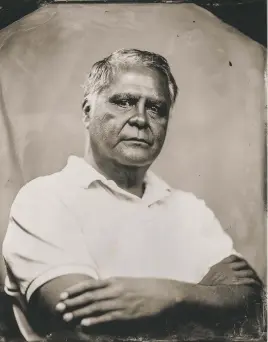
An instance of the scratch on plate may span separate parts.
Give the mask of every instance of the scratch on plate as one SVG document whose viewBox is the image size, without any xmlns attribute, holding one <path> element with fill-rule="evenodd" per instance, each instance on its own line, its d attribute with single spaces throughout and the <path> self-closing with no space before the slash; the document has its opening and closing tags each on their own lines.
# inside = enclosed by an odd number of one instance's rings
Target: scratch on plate
<svg viewBox="0 0 268 342">
<path fill-rule="evenodd" d="M 19 28 L 13 28 L 11 32 L 11 29 L 7 30 L 7 32 L 0 46 L 0 50 L 1 50 L 7 41 L 11 37 L 18 32 L 25 32 L 33 30 L 49 22 L 57 13 L 57 11 L 55 11 L 51 13 L 48 12 L 46 12 L 50 14 L 49 18 L 43 22 L 39 23 L 36 25 L 32 27 L 26 28 L 21 27 Z M 24 18 L 20 18 L 19 20 L 11 24 L 12 25 L 13 25 L 19 22 L 19 21 L 23 19 Z M 44 6 L 43 7 L 44 9 Z"/>
</svg>

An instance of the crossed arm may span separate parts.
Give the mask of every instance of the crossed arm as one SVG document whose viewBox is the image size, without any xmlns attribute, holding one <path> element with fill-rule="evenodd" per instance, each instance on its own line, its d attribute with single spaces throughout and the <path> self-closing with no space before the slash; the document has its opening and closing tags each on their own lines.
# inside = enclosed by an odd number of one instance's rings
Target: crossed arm
<svg viewBox="0 0 268 342">
<path fill-rule="evenodd" d="M 141 332 L 145 326 L 147 330 L 157 326 L 158 333 L 162 333 L 166 329 L 174 331 L 180 326 L 194 323 L 213 330 L 217 334 L 219 329 L 229 330 L 233 328 L 235 322 L 249 320 L 253 326 L 261 308 L 262 284 L 257 275 L 247 262 L 236 256 L 230 256 L 212 267 L 199 284 L 193 284 L 165 279 L 135 278 L 114 278 L 97 280 L 81 275 L 70 275 L 57 278 L 47 283 L 34 293 L 29 303 L 30 311 L 34 312 L 36 317 L 36 312 L 41 312 L 47 323 L 46 331 L 54 331 L 64 329 L 78 330 L 87 333 L 99 328 L 103 329 L 110 325 L 119 327 L 119 332 L 124 327 L 124 333 L 130 335 L 132 331 Z M 34 325 L 39 326 L 36 318 Z M 42 327 L 44 327 L 44 319 L 42 319 Z"/>
</svg>

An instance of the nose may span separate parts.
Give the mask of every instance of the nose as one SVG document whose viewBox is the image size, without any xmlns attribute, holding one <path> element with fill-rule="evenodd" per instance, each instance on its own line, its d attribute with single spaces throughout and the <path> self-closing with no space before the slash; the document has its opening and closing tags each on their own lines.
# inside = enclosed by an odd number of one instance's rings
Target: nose
<svg viewBox="0 0 268 342">
<path fill-rule="evenodd" d="M 145 101 L 144 99 L 140 99 L 140 100 L 137 104 L 135 112 L 135 115 L 132 116 L 129 121 L 130 125 L 136 126 L 140 128 L 144 128 L 147 127 L 148 123 L 148 120 L 145 105 Z"/>
</svg>

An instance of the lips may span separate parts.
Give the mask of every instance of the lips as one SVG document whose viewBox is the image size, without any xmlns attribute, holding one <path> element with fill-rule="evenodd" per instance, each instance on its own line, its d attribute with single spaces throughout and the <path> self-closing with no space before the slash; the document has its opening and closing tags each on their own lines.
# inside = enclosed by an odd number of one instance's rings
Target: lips
<svg viewBox="0 0 268 342">
<path fill-rule="evenodd" d="M 132 142 L 141 143 L 149 145 L 152 145 L 151 142 L 148 141 L 148 140 L 140 138 L 136 138 L 132 137 L 133 138 L 126 138 L 122 140 L 124 141 L 128 141 Z"/>
</svg>

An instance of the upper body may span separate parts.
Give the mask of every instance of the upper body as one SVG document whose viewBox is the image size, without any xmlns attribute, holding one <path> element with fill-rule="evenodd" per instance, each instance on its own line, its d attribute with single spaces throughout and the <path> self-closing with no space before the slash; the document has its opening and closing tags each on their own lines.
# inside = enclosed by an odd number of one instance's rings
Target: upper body
<svg viewBox="0 0 268 342">
<path fill-rule="evenodd" d="M 19 282 L 19 290 L 29 300 L 36 289 L 52 278 L 71 272 L 81 272 L 98 279 L 120 276 L 166 278 L 194 283 L 198 283 L 214 264 L 235 253 L 232 240 L 222 229 L 219 222 L 203 200 L 197 199 L 193 194 L 173 189 L 150 171 L 147 175 L 144 195 L 140 198 L 123 190 L 104 178 L 81 158 L 70 156 L 66 167 L 62 171 L 52 175 L 35 179 L 21 189 L 11 208 L 10 221 L 3 247 L 4 256 L 12 274 Z M 191 259 L 187 258 L 190 253 Z"/>
<path fill-rule="evenodd" d="M 94 65 L 88 78 L 83 105 L 84 121 L 87 137 L 84 159 L 72 157 L 61 172 L 32 181 L 21 190 L 11 208 L 10 221 L 3 247 L 3 251 L 8 273 L 6 288 L 9 295 L 18 294 L 26 315 L 31 309 L 51 319 L 50 329 L 55 329 L 65 322 L 68 328 L 82 325 L 86 327 L 115 321 L 128 322 L 157 317 L 166 312 L 176 312 L 176 317 L 191 307 L 196 313 L 200 307 L 214 313 L 218 310 L 232 314 L 243 311 L 258 293 L 259 281 L 254 272 L 244 260 L 229 256 L 236 254 L 231 238 L 224 232 L 215 216 L 202 200 L 197 199 L 193 194 L 172 189 L 165 183 L 148 170 L 161 151 L 165 138 L 171 109 L 176 99 L 177 86 L 165 59 L 159 55 L 137 50 L 120 50 Z M 221 265 L 221 272 L 214 272 L 216 265 Z"/>
</svg>

